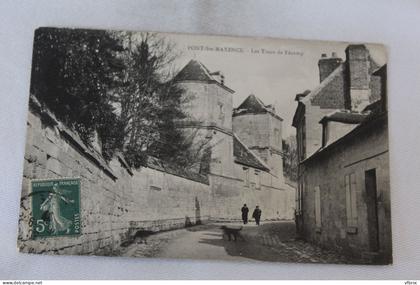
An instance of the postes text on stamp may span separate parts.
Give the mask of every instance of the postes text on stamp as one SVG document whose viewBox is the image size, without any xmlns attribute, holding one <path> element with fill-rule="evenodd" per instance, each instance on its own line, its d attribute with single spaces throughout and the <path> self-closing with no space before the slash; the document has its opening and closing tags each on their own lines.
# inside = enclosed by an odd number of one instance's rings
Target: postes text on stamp
<svg viewBox="0 0 420 285">
<path fill-rule="evenodd" d="M 31 181 L 32 197 L 32 214 L 33 221 L 32 223 L 33 231 L 32 238 L 40 237 L 67 236 L 79 235 L 81 233 L 80 210 L 80 179 L 64 178 L 66 179 L 53 179 L 35 180 Z"/>
</svg>

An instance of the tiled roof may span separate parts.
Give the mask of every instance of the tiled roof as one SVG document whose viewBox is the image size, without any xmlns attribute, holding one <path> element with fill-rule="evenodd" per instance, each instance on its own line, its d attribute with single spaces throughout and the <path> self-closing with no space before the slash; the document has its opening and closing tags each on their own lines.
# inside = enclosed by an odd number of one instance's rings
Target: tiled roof
<svg viewBox="0 0 420 285">
<path fill-rule="evenodd" d="M 307 96 L 311 91 L 307 89 L 307 90 L 304 91 L 304 92 L 297 94 L 296 93 L 295 100 L 295 101 L 299 101 L 303 98 Z"/>
<path fill-rule="evenodd" d="M 331 109 L 345 109 L 344 93 L 345 95 L 344 86 L 344 64 L 342 63 L 326 78 L 313 90 L 302 100 L 310 100 L 312 104 L 318 106 L 322 108 Z"/>
<path fill-rule="evenodd" d="M 334 112 L 333 113 L 323 117 L 320 121 L 320 123 L 323 123 L 327 121 L 332 121 L 344 123 L 353 124 L 358 124 L 362 122 L 367 116 L 367 114 L 363 114 L 354 112 L 343 111 L 339 110 Z"/>
<path fill-rule="evenodd" d="M 244 114 L 260 114 L 269 113 L 281 120 L 284 120 L 276 114 L 274 110 L 275 109 L 270 108 L 270 105 L 266 105 L 257 97 L 253 94 L 251 94 L 236 108 L 232 111 L 234 111 L 233 116 L 236 116 Z"/>
<path fill-rule="evenodd" d="M 175 76 L 174 80 L 177 81 L 184 81 L 188 80 L 199 81 L 211 81 L 215 80 L 211 75 L 209 70 L 200 62 L 195 60 L 190 60 L 190 62 Z"/>
<path fill-rule="evenodd" d="M 304 164 L 310 161 L 314 161 L 323 155 L 329 152 L 333 149 L 339 145 L 347 143 L 350 141 L 354 141 L 354 139 L 359 137 L 363 133 L 368 133 L 372 131 L 372 129 L 376 129 L 380 126 L 387 126 L 387 113 L 382 113 L 377 115 L 371 116 L 370 115 L 361 123 L 355 127 L 355 128 L 345 135 L 341 137 L 332 143 L 323 148 L 321 148 L 313 154 L 304 160 L 299 163 Z"/>
<path fill-rule="evenodd" d="M 387 69 L 387 64 L 385 64 L 383 65 L 375 70 L 375 71 L 371 73 L 374 75 L 380 75 L 386 73 Z"/>
<path fill-rule="evenodd" d="M 193 172 L 181 167 L 169 163 L 155 157 L 148 157 L 145 166 L 149 168 L 174 175 L 205 184 L 209 184 L 208 176 L 199 173 Z"/>
<path fill-rule="evenodd" d="M 235 162 L 242 164 L 246 166 L 253 167 L 265 171 L 269 172 L 269 167 L 259 158 L 240 141 L 238 137 L 234 134 L 233 136 L 234 156 Z"/>
<path fill-rule="evenodd" d="M 340 64 L 337 68 L 314 89 L 306 96 L 301 101 L 310 100 L 312 104 L 324 109 L 346 109 L 344 96 L 345 92 L 345 67 L 348 62 L 345 62 Z M 379 99 L 378 89 L 379 89 L 377 78 L 372 77 L 370 83 L 371 92 L 370 103 Z M 370 65 L 369 74 L 371 74 L 378 68 L 378 64 L 369 56 Z"/>
<path fill-rule="evenodd" d="M 188 64 L 172 79 L 176 82 L 189 81 L 195 81 L 209 83 L 214 83 L 231 93 L 234 93 L 235 91 L 231 89 L 222 82 L 220 82 L 213 76 L 221 72 L 210 72 L 205 65 L 200 62 L 196 60 L 190 60 Z"/>
<path fill-rule="evenodd" d="M 355 128 L 332 143 L 326 146 L 319 149 L 314 153 L 310 156 L 301 162 L 299 162 L 303 164 L 307 162 L 318 158 L 322 155 L 329 152 L 335 147 L 341 144 L 345 143 L 358 137 L 363 133 L 367 133 L 372 131 L 372 129 L 377 129 L 378 125 L 387 125 L 387 111 L 382 106 L 382 100 L 379 100 L 372 103 L 365 108 L 363 111 L 364 112 L 370 111 L 366 114 L 363 114 L 363 118 L 359 124 Z"/>
<path fill-rule="evenodd" d="M 252 112 L 256 113 L 263 112 L 267 112 L 267 109 L 264 103 L 258 98 L 253 94 L 252 94 L 247 97 L 237 109 L 239 110 L 242 109 Z"/>
</svg>

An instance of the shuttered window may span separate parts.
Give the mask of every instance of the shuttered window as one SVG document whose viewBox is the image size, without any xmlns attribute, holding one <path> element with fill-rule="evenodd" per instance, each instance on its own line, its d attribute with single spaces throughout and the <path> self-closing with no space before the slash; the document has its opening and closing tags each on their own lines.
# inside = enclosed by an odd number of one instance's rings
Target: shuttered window
<svg viewBox="0 0 420 285">
<path fill-rule="evenodd" d="M 244 185 L 245 187 L 249 187 L 250 181 L 249 172 L 249 168 L 243 168 L 244 172 Z"/>
<path fill-rule="evenodd" d="M 355 175 L 356 174 L 352 173 L 345 176 L 345 180 L 346 200 L 346 208 L 347 226 L 350 227 L 357 227 L 357 209 L 356 184 Z"/>
<path fill-rule="evenodd" d="M 261 187 L 261 176 L 259 171 L 255 170 L 255 187 L 256 189 L 260 189 Z"/>
<path fill-rule="evenodd" d="M 315 220 L 316 226 L 317 228 L 321 228 L 321 200 L 320 187 L 318 186 L 316 186 L 314 196 L 315 194 Z"/>
</svg>

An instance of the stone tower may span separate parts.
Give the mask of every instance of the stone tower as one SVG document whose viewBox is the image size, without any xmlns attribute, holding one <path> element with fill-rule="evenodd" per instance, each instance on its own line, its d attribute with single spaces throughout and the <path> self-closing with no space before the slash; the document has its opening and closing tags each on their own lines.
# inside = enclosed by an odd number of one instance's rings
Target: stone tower
<svg viewBox="0 0 420 285">
<path fill-rule="evenodd" d="M 200 62 L 192 59 L 176 76 L 174 80 L 185 90 L 185 95 L 187 99 L 184 107 L 188 114 L 188 118 L 182 122 L 183 128 L 190 129 L 198 128 L 200 131 L 200 136 L 210 140 L 212 151 L 209 170 L 211 174 L 233 177 L 233 145 L 232 122 L 232 95 L 234 91 L 224 85 L 224 76 L 219 72 L 211 72 Z"/>
<path fill-rule="evenodd" d="M 281 155 L 282 147 L 282 123 L 283 119 L 276 114 L 273 105 L 266 105 L 258 98 L 251 93 L 233 112 L 233 131 L 247 146 L 251 150 L 267 163 L 270 168 L 270 172 L 274 177 L 272 186 L 277 186 L 284 182 L 283 173 L 283 160 Z"/>
</svg>

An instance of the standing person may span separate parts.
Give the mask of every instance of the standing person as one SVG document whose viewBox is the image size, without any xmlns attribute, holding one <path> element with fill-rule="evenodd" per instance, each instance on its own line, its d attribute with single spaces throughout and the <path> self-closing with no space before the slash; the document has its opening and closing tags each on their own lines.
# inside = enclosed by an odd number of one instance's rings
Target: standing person
<svg viewBox="0 0 420 285">
<path fill-rule="evenodd" d="M 257 205 L 252 215 L 252 216 L 255 220 L 257 226 L 258 225 L 260 224 L 260 220 L 262 211 L 260 210 L 258 205 Z"/>
<path fill-rule="evenodd" d="M 242 215 L 243 224 L 247 224 L 248 222 L 248 214 L 249 210 L 246 204 L 245 203 L 241 209 Z"/>
</svg>

